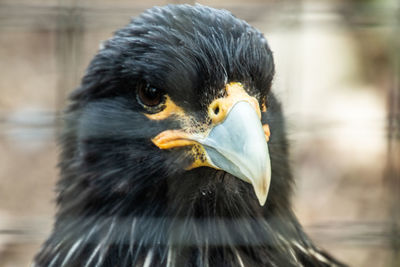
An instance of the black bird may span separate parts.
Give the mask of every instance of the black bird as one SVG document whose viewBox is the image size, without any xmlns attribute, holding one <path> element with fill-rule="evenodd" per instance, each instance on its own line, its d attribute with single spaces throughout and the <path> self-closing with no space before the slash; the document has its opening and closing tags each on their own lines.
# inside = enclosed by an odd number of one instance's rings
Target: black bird
<svg viewBox="0 0 400 267">
<path fill-rule="evenodd" d="M 288 149 L 281 106 L 270 90 L 274 74 L 273 56 L 265 38 L 258 30 L 227 12 L 199 5 L 168 5 L 147 10 L 107 41 L 91 62 L 79 88 L 70 95 L 71 102 L 65 114 L 65 128 L 61 138 L 62 153 L 60 162 L 61 178 L 58 184 L 58 210 L 53 232 L 35 258 L 34 266 L 62 267 L 69 266 L 97 267 L 134 266 L 279 266 L 344 266 L 314 245 L 304 232 L 292 211 L 290 200 L 293 180 L 288 162 Z"/>
</svg>

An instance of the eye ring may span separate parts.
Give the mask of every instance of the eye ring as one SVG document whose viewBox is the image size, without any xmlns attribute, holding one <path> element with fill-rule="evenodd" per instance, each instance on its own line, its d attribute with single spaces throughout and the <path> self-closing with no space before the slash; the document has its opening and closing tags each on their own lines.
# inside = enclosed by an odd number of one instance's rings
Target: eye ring
<svg viewBox="0 0 400 267">
<path fill-rule="evenodd" d="M 159 105 L 163 102 L 164 97 L 163 99 L 164 94 L 163 91 L 157 88 L 151 86 L 147 84 L 146 86 L 142 86 L 138 88 L 137 97 L 140 103 L 145 106 L 153 108 Z"/>
</svg>

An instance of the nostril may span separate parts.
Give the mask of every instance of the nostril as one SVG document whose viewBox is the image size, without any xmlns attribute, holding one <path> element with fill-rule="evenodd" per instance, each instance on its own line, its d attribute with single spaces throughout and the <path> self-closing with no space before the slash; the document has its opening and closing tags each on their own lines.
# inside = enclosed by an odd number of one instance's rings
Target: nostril
<svg viewBox="0 0 400 267">
<path fill-rule="evenodd" d="M 220 110 L 218 104 L 214 109 L 214 114 L 217 115 L 218 115 L 218 114 Z"/>
</svg>

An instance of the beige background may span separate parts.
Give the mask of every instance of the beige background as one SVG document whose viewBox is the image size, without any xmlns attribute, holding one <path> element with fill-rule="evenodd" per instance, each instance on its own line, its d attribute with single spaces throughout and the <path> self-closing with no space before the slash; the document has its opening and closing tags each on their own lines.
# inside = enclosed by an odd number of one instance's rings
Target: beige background
<svg viewBox="0 0 400 267">
<path fill-rule="evenodd" d="M 400 45 L 400 4 L 396 0 L 376 1 L 259 1 L 221 1 L 197 1 L 203 4 L 230 10 L 265 33 L 274 53 L 277 68 L 274 89 L 284 104 L 291 144 L 291 162 L 297 182 L 296 193 L 293 199 L 295 210 L 305 228 L 318 244 L 352 266 L 400 266 L 399 241 L 400 156 L 399 137 L 400 91 L 399 87 Z M 109 38 L 114 30 L 128 23 L 129 18 L 154 5 L 164 5 L 173 1 L 101 0 L 70 1 L 32 0 L 0 0 L 0 266 L 9 267 L 27 266 L 41 243 L 50 231 L 55 210 L 53 189 L 58 175 L 56 165 L 59 151 L 55 143 L 58 127 L 58 114 L 65 104 L 65 98 L 78 84 L 90 60 L 96 52 L 101 41 Z"/>
</svg>

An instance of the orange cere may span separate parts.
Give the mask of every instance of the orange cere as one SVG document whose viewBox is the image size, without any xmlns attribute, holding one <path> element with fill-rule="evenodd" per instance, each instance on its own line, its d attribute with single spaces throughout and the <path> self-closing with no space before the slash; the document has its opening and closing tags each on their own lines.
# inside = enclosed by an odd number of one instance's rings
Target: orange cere
<svg viewBox="0 0 400 267">
<path fill-rule="evenodd" d="M 266 107 L 265 103 L 262 103 L 261 110 L 262 112 L 266 112 L 267 111 L 267 107 Z"/>
<path fill-rule="evenodd" d="M 267 143 L 269 141 L 270 135 L 270 129 L 268 124 L 264 124 L 263 127 L 262 125 L 266 139 Z"/>
<path fill-rule="evenodd" d="M 261 119 L 261 113 L 259 105 L 257 99 L 248 95 L 248 94 L 244 89 L 242 84 L 237 82 L 233 82 L 226 85 L 225 89 L 227 94 L 226 97 L 219 98 L 214 100 L 209 106 L 208 112 L 211 119 L 214 125 L 219 123 L 223 121 L 233 106 L 240 101 L 245 101 L 249 103 L 255 110 Z"/>
</svg>

